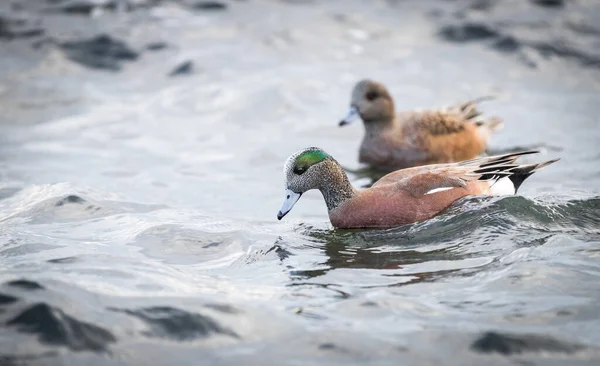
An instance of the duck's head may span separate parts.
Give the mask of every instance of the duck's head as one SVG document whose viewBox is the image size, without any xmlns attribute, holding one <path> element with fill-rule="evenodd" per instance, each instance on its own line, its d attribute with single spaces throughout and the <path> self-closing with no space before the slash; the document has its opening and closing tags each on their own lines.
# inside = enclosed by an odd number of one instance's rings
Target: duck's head
<svg viewBox="0 0 600 366">
<path fill-rule="evenodd" d="M 370 80 L 362 80 L 357 83 L 352 91 L 350 108 L 346 117 L 339 122 L 340 127 L 353 122 L 360 117 L 365 124 L 376 123 L 385 123 L 393 120 L 394 116 L 394 105 L 393 100 L 386 87 L 380 83 Z"/>
<path fill-rule="evenodd" d="M 286 161 L 284 168 L 284 198 L 283 203 L 277 217 L 280 220 L 291 210 L 304 192 L 314 189 L 318 189 L 323 194 L 328 210 L 333 210 L 341 203 L 350 198 L 355 194 L 355 190 L 350 183 L 347 176 L 337 161 L 323 150 L 315 147 L 311 147 L 302 150 L 290 156 Z"/>
<path fill-rule="evenodd" d="M 327 161 L 334 160 L 326 152 L 319 148 L 314 147 L 310 147 L 291 155 L 286 161 L 284 167 L 284 180 L 285 194 L 282 206 L 276 217 L 280 220 L 290 211 L 301 196 L 305 192 L 312 189 L 320 189 L 324 180 L 327 175 Z"/>
</svg>

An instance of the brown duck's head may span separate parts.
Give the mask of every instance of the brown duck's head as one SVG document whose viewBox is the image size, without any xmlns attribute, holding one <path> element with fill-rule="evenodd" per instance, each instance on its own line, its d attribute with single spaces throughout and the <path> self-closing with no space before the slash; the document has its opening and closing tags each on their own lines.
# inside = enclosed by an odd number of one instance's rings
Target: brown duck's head
<svg viewBox="0 0 600 366">
<path fill-rule="evenodd" d="M 384 123 L 392 121 L 394 117 L 394 105 L 393 100 L 386 87 L 380 83 L 370 80 L 362 80 L 356 84 L 352 92 L 351 99 L 350 108 L 346 117 L 339 122 L 340 127 L 354 122 L 359 116 L 365 124 L 376 123 Z"/>
</svg>

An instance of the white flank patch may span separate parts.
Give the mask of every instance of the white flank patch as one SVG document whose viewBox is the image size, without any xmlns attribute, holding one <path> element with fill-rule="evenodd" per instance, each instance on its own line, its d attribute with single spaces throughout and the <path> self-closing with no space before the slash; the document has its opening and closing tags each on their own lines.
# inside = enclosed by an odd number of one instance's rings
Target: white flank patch
<svg viewBox="0 0 600 366">
<path fill-rule="evenodd" d="M 504 177 L 491 184 L 490 189 L 491 194 L 499 196 L 508 195 L 512 195 L 516 194 L 514 185 L 508 177 Z"/>
<path fill-rule="evenodd" d="M 438 188 L 431 190 L 424 194 L 431 194 L 444 191 L 449 190 L 455 187 L 441 187 L 443 188 Z"/>
</svg>

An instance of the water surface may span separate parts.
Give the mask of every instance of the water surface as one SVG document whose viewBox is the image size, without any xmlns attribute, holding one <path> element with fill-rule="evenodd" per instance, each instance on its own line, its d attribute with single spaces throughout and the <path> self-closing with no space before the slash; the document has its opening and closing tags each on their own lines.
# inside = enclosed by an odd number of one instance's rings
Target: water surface
<svg viewBox="0 0 600 366">
<path fill-rule="evenodd" d="M 557 8 L 521 2 L 417 1 L 231 1 L 224 10 L 199 10 L 168 2 L 118 15 L 109 11 L 98 17 L 58 13 L 39 13 L 45 35 L 2 42 L 0 168 L 0 365 L 110 364 L 141 365 L 254 364 L 258 365 L 355 364 L 596 364 L 600 358 L 600 251 L 600 147 L 600 75 L 595 53 L 600 39 L 594 27 L 598 10 L 591 2 L 570 2 Z M 321 146 L 349 169 L 356 169 L 362 126 L 338 127 L 354 83 L 365 76 L 387 83 L 399 109 L 444 106 L 491 93 L 498 99 L 483 105 L 484 112 L 505 118 L 505 129 L 491 139 L 491 152 L 536 147 L 542 153 L 521 160 L 563 159 L 527 180 L 516 197 L 464 199 L 433 220 L 386 231 L 332 230 L 320 193 L 308 192 L 282 222 L 275 220 L 282 196 L 282 164 L 291 153 L 308 146 Z M 99 34 L 121 42 L 117 57 L 90 64 L 77 42 L 109 42 Z M 351 173 L 357 185 L 365 181 Z"/>
</svg>

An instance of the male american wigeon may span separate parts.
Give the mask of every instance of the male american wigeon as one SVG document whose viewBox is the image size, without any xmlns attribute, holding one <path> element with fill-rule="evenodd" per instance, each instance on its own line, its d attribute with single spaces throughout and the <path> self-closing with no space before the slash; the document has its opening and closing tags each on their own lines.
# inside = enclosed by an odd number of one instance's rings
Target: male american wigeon
<svg viewBox="0 0 600 366">
<path fill-rule="evenodd" d="M 469 195 L 510 195 L 515 193 L 524 180 L 538 170 L 558 160 L 551 160 L 543 163 L 522 165 L 515 163 L 516 159 L 523 155 L 537 153 L 537 151 L 527 151 L 473 159 L 456 163 L 438 164 L 404 169 L 387 174 L 370 188 L 358 190 L 352 186 L 345 172 L 335 159 L 319 148 L 311 147 L 291 155 L 287 160 L 284 167 L 285 183 L 285 197 L 281 208 L 277 216 L 279 221 L 289 212 L 304 192 L 313 189 L 319 189 L 325 199 L 331 224 L 338 228 L 388 228 L 425 220 L 437 215 L 459 198 Z"/>
<path fill-rule="evenodd" d="M 487 98 L 482 98 L 447 108 L 421 111 L 407 111 L 396 115 L 393 98 L 383 84 L 370 80 L 362 80 L 356 84 L 352 92 L 349 113 L 338 125 L 346 125 L 359 118 L 364 122 L 365 134 L 359 152 L 359 161 L 377 169 L 388 171 L 422 165 L 455 162 L 475 158 L 486 150 L 489 135 L 503 126 L 503 121 L 497 118 L 483 119 L 477 108 L 477 103 Z"/>
</svg>

